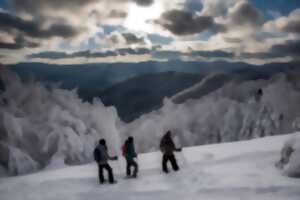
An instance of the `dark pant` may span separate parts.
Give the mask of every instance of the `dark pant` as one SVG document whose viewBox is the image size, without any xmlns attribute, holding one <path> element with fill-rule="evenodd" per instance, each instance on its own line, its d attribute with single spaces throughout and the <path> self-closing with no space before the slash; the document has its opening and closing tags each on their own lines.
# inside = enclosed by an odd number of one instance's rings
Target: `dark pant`
<svg viewBox="0 0 300 200">
<path fill-rule="evenodd" d="M 179 169 L 179 167 L 178 167 L 176 159 L 174 154 L 168 155 L 164 154 L 163 157 L 162 164 L 162 168 L 163 172 L 168 173 L 168 171 L 167 162 L 170 161 L 172 166 L 173 170 L 178 171 Z"/>
<path fill-rule="evenodd" d="M 132 159 L 128 159 L 126 160 L 127 162 L 126 172 L 127 176 L 130 176 L 131 174 L 131 167 L 134 167 L 133 176 L 137 176 L 138 170 L 138 165 L 136 161 Z"/>
<path fill-rule="evenodd" d="M 113 173 L 112 169 L 108 163 L 104 164 L 98 164 L 99 174 L 99 181 L 101 184 L 104 183 L 105 180 L 103 174 L 104 169 L 107 170 L 109 181 L 111 183 L 115 182 L 114 181 Z"/>
</svg>

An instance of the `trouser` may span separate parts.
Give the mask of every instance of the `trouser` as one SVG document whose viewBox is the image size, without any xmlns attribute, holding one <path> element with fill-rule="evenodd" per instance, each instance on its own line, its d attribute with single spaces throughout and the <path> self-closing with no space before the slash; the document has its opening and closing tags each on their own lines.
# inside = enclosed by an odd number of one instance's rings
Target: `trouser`
<svg viewBox="0 0 300 200">
<path fill-rule="evenodd" d="M 172 166 L 173 170 L 178 171 L 179 169 L 176 159 L 174 154 L 168 155 L 164 154 L 163 157 L 162 164 L 162 168 L 163 172 L 168 173 L 168 171 L 167 162 L 170 161 Z"/>
<path fill-rule="evenodd" d="M 108 163 L 104 164 L 98 164 L 99 174 L 99 181 L 101 184 L 104 183 L 105 180 L 103 174 L 104 168 L 107 171 L 108 175 L 109 182 L 112 183 L 114 182 L 113 172 L 112 169 Z"/>
<path fill-rule="evenodd" d="M 134 167 L 133 176 L 137 176 L 138 170 L 138 166 L 137 162 L 133 159 L 126 159 L 127 162 L 126 171 L 127 176 L 130 176 L 131 174 L 131 167 Z"/>
</svg>

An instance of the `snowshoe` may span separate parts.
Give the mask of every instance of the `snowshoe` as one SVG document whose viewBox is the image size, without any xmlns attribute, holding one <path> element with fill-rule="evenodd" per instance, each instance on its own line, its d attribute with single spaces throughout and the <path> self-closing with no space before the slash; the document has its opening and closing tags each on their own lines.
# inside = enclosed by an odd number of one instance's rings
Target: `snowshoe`
<svg viewBox="0 0 300 200">
<path fill-rule="evenodd" d="M 132 178 L 137 178 L 137 174 L 133 174 L 135 175 L 132 175 Z"/>
<path fill-rule="evenodd" d="M 137 176 L 129 175 L 130 176 L 125 176 L 124 179 L 130 179 L 137 178 Z"/>
</svg>

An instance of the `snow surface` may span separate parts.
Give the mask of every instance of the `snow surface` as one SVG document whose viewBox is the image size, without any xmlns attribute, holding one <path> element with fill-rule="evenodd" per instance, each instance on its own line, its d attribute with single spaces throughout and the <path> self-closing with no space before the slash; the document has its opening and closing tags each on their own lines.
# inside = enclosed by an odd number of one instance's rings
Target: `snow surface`
<svg viewBox="0 0 300 200">
<path fill-rule="evenodd" d="M 124 175 L 123 160 L 111 163 L 115 172 L 118 183 L 113 185 L 99 185 L 97 178 L 97 167 L 94 163 L 80 166 L 64 167 L 44 170 L 34 174 L 8 178 L 0 178 L 0 200 L 17 200 L 19 199 L 38 200 L 44 199 L 47 200 L 65 200 L 70 199 L 74 200 L 81 199 L 87 200 L 102 199 L 120 199 L 124 200 L 131 199 L 167 199 L 178 200 L 186 199 L 191 200 L 195 199 L 215 200 L 219 199 L 226 200 L 243 199 L 280 200 L 284 199 L 293 200 L 299 200 L 300 196 L 300 179 L 290 178 L 282 175 L 281 171 L 276 168 L 275 164 L 280 158 L 280 152 L 286 141 L 295 136 L 299 137 L 300 133 L 280 136 L 271 136 L 260 139 L 231 143 L 184 148 L 182 153 L 178 153 L 177 156 L 181 169 L 179 172 L 173 172 L 166 175 L 161 172 L 160 168 L 161 154 L 157 152 L 144 154 L 139 154 L 138 161 L 141 169 L 138 179 L 123 179 Z"/>
</svg>

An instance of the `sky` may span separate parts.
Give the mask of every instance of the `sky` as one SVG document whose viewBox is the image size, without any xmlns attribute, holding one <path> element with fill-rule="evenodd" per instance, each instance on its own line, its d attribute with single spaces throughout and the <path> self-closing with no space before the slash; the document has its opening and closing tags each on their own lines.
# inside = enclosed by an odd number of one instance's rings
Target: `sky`
<svg viewBox="0 0 300 200">
<path fill-rule="evenodd" d="M 292 62 L 297 60 L 300 54 L 300 0 L 294 0 L 159 0 L 0 0 L 0 63 L 38 62 L 64 64 L 75 64 L 105 62 L 133 62 L 178 60 L 183 61 L 211 61 L 222 60 L 232 62 L 244 62 L 258 64 L 274 62 Z"/>
</svg>

